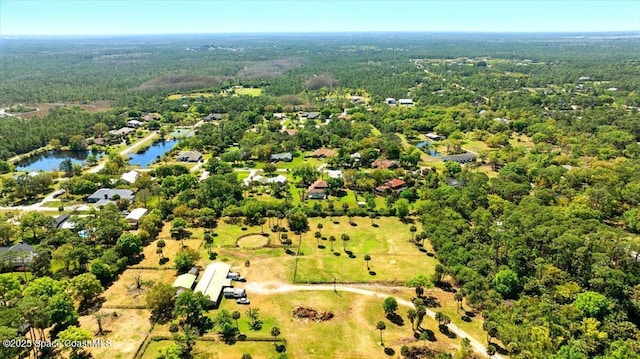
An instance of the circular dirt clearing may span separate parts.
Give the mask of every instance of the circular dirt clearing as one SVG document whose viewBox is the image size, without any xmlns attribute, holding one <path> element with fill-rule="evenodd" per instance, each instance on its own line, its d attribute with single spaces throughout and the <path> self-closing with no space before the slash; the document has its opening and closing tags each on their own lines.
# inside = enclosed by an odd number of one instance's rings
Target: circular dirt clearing
<svg viewBox="0 0 640 359">
<path fill-rule="evenodd" d="M 266 247 L 264 246 L 268 245 L 269 237 L 258 234 L 254 234 L 256 235 L 251 235 L 245 236 L 237 240 L 237 244 L 239 247 L 244 248 L 252 249 Z"/>
</svg>

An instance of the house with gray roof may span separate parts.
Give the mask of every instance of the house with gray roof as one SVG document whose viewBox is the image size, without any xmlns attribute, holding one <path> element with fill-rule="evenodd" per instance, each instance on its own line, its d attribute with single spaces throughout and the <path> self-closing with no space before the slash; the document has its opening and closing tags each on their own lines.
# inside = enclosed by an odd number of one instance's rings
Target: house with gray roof
<svg viewBox="0 0 640 359">
<path fill-rule="evenodd" d="M 285 152 L 287 153 L 282 153 L 272 154 L 271 157 L 271 161 L 273 162 L 277 162 L 281 161 L 286 162 L 291 162 L 293 159 L 292 153 L 290 152 Z"/>
<path fill-rule="evenodd" d="M 201 160 L 203 156 L 202 152 L 196 151 L 183 151 L 178 154 L 177 159 L 178 161 L 185 162 L 197 162 Z"/>
<path fill-rule="evenodd" d="M 101 188 L 95 192 L 91 195 L 86 198 L 89 203 L 95 203 L 99 204 L 104 201 L 112 201 L 119 198 L 122 199 L 126 199 L 133 202 L 134 196 L 133 191 L 125 189 L 115 189 Z"/>
<path fill-rule="evenodd" d="M 36 255 L 35 251 L 33 246 L 26 244 L 21 241 L 13 246 L 0 247 L 0 260 L 7 261 L 11 264 L 16 267 L 25 267 L 31 265 L 32 262 Z"/>
<path fill-rule="evenodd" d="M 450 161 L 457 162 L 461 164 L 464 164 L 470 162 L 475 162 L 478 156 L 474 153 L 468 152 L 465 153 L 452 155 L 442 156 L 442 161 L 445 162 Z"/>
</svg>

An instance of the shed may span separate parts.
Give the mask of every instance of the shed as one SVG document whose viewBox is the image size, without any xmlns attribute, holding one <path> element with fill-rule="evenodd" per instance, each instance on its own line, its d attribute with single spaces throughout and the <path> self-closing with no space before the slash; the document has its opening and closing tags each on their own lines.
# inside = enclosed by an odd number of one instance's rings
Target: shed
<svg viewBox="0 0 640 359">
<path fill-rule="evenodd" d="M 474 153 L 468 152 L 465 153 L 452 155 L 443 156 L 442 159 L 443 162 L 452 161 L 462 164 L 476 161 L 477 157 L 478 156 Z"/>
<path fill-rule="evenodd" d="M 132 228 L 137 228 L 140 219 L 146 214 L 148 210 L 145 208 L 137 208 L 133 210 L 125 217 L 125 218 Z"/>
<path fill-rule="evenodd" d="M 123 174 L 122 175 L 120 179 L 123 181 L 129 183 L 127 184 L 131 184 L 135 183 L 136 180 L 138 175 L 138 172 L 134 170 L 132 170 Z"/>
<path fill-rule="evenodd" d="M 178 289 L 178 290 L 182 289 L 185 290 L 189 289 L 189 290 L 193 289 L 193 286 L 195 282 L 197 275 L 188 273 L 186 273 L 178 276 L 174 282 L 172 286 Z"/>
</svg>

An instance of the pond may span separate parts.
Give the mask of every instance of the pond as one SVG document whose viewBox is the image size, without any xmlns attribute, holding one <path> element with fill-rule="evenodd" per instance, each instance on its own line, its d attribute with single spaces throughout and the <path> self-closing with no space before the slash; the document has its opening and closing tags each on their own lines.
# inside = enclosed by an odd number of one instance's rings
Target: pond
<svg viewBox="0 0 640 359">
<path fill-rule="evenodd" d="M 160 157 L 173 148 L 179 141 L 174 139 L 163 141 L 155 142 L 144 152 L 139 154 L 135 153 L 129 154 L 130 159 L 129 163 L 132 165 L 137 165 L 141 167 L 141 168 L 145 168 L 153 164 Z"/>
<path fill-rule="evenodd" d="M 417 144 L 416 147 L 429 154 L 430 156 L 435 157 L 441 157 L 441 154 L 437 152 L 429 141 L 424 141 Z"/>
<path fill-rule="evenodd" d="M 25 159 L 16 163 L 16 171 L 23 171 L 32 172 L 43 171 L 47 172 L 52 171 L 59 171 L 60 164 L 66 159 L 70 159 L 73 164 L 78 164 L 82 165 L 91 153 L 98 158 L 103 154 L 102 152 L 80 151 L 58 150 L 49 150 Z"/>
</svg>

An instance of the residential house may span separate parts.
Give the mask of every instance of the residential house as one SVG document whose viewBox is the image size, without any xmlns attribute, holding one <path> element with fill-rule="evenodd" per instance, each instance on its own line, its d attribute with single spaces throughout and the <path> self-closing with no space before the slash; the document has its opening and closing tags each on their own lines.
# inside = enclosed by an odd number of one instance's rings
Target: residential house
<svg viewBox="0 0 640 359">
<path fill-rule="evenodd" d="M 319 148 L 321 149 L 317 149 L 308 157 L 317 158 L 322 158 L 331 157 L 335 156 L 336 152 L 336 151 L 331 149 L 325 148 Z"/>
<path fill-rule="evenodd" d="M 26 267 L 30 266 L 32 262 L 36 255 L 35 251 L 33 246 L 24 243 L 22 241 L 12 246 L 0 247 L 0 259 L 5 261 L 14 267 Z"/>
<path fill-rule="evenodd" d="M 427 133 L 425 136 L 430 139 L 433 140 L 440 141 L 438 140 L 443 140 L 447 137 L 441 135 L 435 134 L 437 133 L 429 132 L 431 133 Z"/>
<path fill-rule="evenodd" d="M 293 158 L 292 153 L 290 152 L 285 152 L 287 153 L 282 153 L 272 154 L 271 157 L 271 161 L 273 162 L 277 162 L 281 161 L 286 162 L 292 162 Z"/>
<path fill-rule="evenodd" d="M 310 120 L 318 119 L 320 117 L 320 113 L 316 112 L 309 112 L 306 117 L 308 118 L 306 119 L 312 119 Z"/>
<path fill-rule="evenodd" d="M 468 152 L 465 153 L 452 155 L 443 156 L 442 159 L 443 162 L 452 161 L 457 162 L 461 164 L 464 164 L 470 162 L 475 162 L 478 156 L 474 153 Z"/>
<path fill-rule="evenodd" d="M 112 130 L 108 132 L 113 136 L 118 137 L 122 137 L 126 136 L 135 131 L 135 129 L 133 128 L 127 127 L 123 127 L 117 130 Z"/>
<path fill-rule="evenodd" d="M 394 169 L 399 167 L 399 163 L 397 161 L 385 159 L 376 159 L 371 165 L 372 168 L 387 169 Z"/>
<path fill-rule="evenodd" d="M 136 182 L 138 176 L 138 172 L 134 170 L 132 170 L 130 171 L 125 173 L 121 176 L 120 180 L 121 180 L 129 184 L 132 184 Z"/>
<path fill-rule="evenodd" d="M 412 99 L 399 99 L 397 102 L 398 105 L 401 106 L 410 107 L 414 105 L 414 103 Z"/>
<path fill-rule="evenodd" d="M 178 161 L 185 162 L 197 162 L 201 160 L 203 156 L 202 152 L 196 151 L 183 151 L 178 154 L 177 159 Z"/>
<path fill-rule="evenodd" d="M 131 120 L 127 122 L 127 126 L 133 128 L 137 128 L 143 125 L 143 122 L 136 120 Z"/>
<path fill-rule="evenodd" d="M 146 208 L 137 208 L 133 210 L 125 217 L 125 219 L 129 224 L 132 228 L 137 228 L 140 220 L 148 211 Z"/>
<path fill-rule="evenodd" d="M 394 178 L 375 188 L 374 192 L 379 195 L 385 195 L 388 191 L 399 192 L 407 188 L 406 183 L 406 182 L 400 179 Z"/>
<path fill-rule="evenodd" d="M 203 118 L 203 120 L 207 121 L 211 121 L 215 120 L 217 121 L 222 120 L 223 116 L 222 114 L 216 114 L 212 113 Z"/>
<path fill-rule="evenodd" d="M 108 201 L 112 201 L 117 198 L 126 199 L 133 202 L 134 196 L 132 190 L 122 189 L 115 189 L 101 188 L 95 192 L 91 195 L 86 198 L 89 203 L 95 203 L 100 204 L 99 202 L 104 200 Z"/>
<path fill-rule="evenodd" d="M 70 215 L 68 214 L 63 214 L 56 217 L 54 217 L 53 224 L 54 224 L 54 228 L 59 229 L 74 229 L 76 225 L 75 222 L 71 221 L 70 219 Z"/>
<path fill-rule="evenodd" d="M 308 187 L 307 196 L 307 198 L 312 199 L 326 199 L 327 197 L 327 193 L 328 185 L 326 181 L 322 180 L 316 180 L 312 185 Z"/>
<path fill-rule="evenodd" d="M 385 100 L 385 104 L 389 105 L 390 106 L 395 106 L 397 103 L 395 99 L 393 98 L 386 98 Z"/>
</svg>

